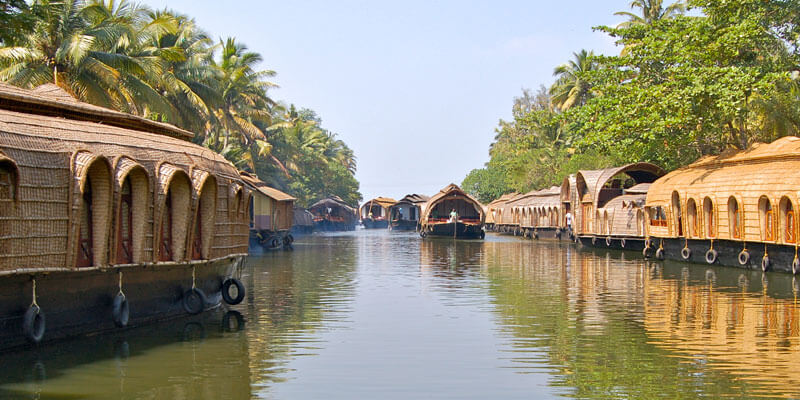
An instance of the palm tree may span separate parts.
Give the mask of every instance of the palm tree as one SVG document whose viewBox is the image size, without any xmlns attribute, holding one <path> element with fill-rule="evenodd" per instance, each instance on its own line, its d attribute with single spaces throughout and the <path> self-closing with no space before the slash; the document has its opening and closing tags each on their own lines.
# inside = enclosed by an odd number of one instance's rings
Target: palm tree
<svg viewBox="0 0 800 400">
<path fill-rule="evenodd" d="M 40 0 L 32 3 L 30 9 L 35 19 L 32 32 L 0 49 L 0 80 L 19 86 L 30 88 L 46 83 L 55 83 L 80 100 L 106 107 L 138 114 L 143 114 L 140 105 L 145 104 L 166 113 L 171 108 L 147 82 L 147 77 L 152 71 L 152 65 L 145 60 L 129 56 L 126 52 L 128 45 L 136 41 L 137 27 L 146 9 L 124 1 L 93 1 L 88 3 L 78 0 Z"/>
<path fill-rule="evenodd" d="M 597 62 L 593 60 L 594 54 L 583 49 L 579 53 L 573 53 L 574 59 L 555 68 L 554 74 L 557 78 L 556 82 L 552 85 L 549 92 L 552 97 L 552 102 L 559 110 L 563 111 L 577 105 L 584 105 L 592 96 L 590 83 L 585 79 L 584 74 L 592 70 L 596 70 L 598 66 Z"/>
<path fill-rule="evenodd" d="M 617 26 L 620 28 L 628 28 L 637 25 L 649 25 L 658 20 L 672 18 L 676 16 L 681 15 L 686 12 L 686 6 L 682 1 L 678 1 L 665 8 L 662 7 L 662 0 L 633 0 L 630 5 L 631 10 L 638 8 L 642 11 L 640 16 L 633 13 L 624 11 L 617 12 L 613 15 L 626 16 L 629 20 L 621 23 Z"/>
</svg>

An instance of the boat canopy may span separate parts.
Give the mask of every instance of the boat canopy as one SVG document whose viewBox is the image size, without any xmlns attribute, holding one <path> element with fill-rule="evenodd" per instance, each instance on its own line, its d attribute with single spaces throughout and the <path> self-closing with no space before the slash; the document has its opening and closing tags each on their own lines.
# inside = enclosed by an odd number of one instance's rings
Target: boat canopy
<svg viewBox="0 0 800 400">
<path fill-rule="evenodd" d="M 451 183 L 429 199 L 424 208 L 421 221 L 422 224 L 428 224 L 436 222 L 446 221 L 449 217 L 451 211 L 455 210 L 459 216 L 459 220 L 463 220 L 467 221 L 472 220 L 477 223 L 483 224 L 485 220 L 485 215 L 483 205 L 456 185 Z"/>
</svg>

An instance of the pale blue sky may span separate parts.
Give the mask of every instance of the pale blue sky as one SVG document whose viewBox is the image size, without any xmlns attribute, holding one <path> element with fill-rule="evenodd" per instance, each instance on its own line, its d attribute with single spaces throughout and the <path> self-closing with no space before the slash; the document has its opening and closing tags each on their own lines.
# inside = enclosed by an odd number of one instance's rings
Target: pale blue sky
<svg viewBox="0 0 800 400">
<path fill-rule="evenodd" d="M 519 95 L 523 87 L 534 89 L 553 82 L 552 69 L 571 58 L 573 53 L 583 48 L 607 54 L 617 53 L 612 40 L 602 33 L 592 31 L 592 26 L 622 22 L 613 12 L 628 9 L 630 0 L 571 1 L 565 3 L 549 1 L 309 1 L 271 1 L 141 0 L 154 8 L 168 7 L 193 17 L 214 38 L 233 36 L 264 56 L 263 69 L 276 70 L 279 88 L 270 93 L 273 98 L 316 110 L 323 120 L 323 127 L 337 133 L 354 150 L 359 162 L 357 175 L 365 200 L 381 195 L 399 199 L 407 193 L 433 194 L 450 182 L 458 184 L 471 169 L 481 167 L 488 159 L 488 150 L 499 118 L 509 119 L 513 97 Z"/>
</svg>

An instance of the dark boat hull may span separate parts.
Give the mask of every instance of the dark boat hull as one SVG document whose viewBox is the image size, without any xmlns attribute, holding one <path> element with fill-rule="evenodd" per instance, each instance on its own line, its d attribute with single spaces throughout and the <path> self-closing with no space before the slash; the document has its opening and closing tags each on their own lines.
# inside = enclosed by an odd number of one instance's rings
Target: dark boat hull
<svg viewBox="0 0 800 400">
<path fill-rule="evenodd" d="M 423 235 L 431 236 L 451 237 L 469 239 L 483 238 L 485 235 L 481 225 L 469 224 L 465 224 L 461 222 L 447 222 L 447 223 L 428 224 Z"/>
<path fill-rule="evenodd" d="M 409 220 L 399 220 L 397 221 L 392 221 L 391 226 L 391 230 L 404 231 L 415 231 L 417 228 L 417 221 Z"/>
<path fill-rule="evenodd" d="M 262 230 L 263 231 L 250 230 L 249 243 L 249 253 L 268 251 L 284 249 L 290 246 L 294 238 L 292 234 L 287 230 L 277 231 L 277 232 Z"/>
<path fill-rule="evenodd" d="M 344 222 L 325 220 L 320 221 L 315 221 L 314 226 L 314 230 L 319 231 L 351 231 L 355 230 L 355 222 Z"/>
<path fill-rule="evenodd" d="M 362 223 L 365 229 L 387 229 L 389 225 L 388 221 L 386 220 L 381 220 L 363 219 Z"/>
<path fill-rule="evenodd" d="M 221 287 L 225 279 L 233 275 L 235 269 L 243 263 L 244 255 L 237 255 L 206 262 L 133 265 L 114 268 L 8 275 L 0 279 L 0 351 L 24 345 L 28 342 L 23 332 L 23 316 L 32 303 L 35 279 L 36 301 L 45 317 L 45 331 L 42 341 L 51 341 L 67 337 L 120 329 L 115 326 L 112 316 L 113 299 L 119 293 L 120 271 L 122 275 L 122 288 L 129 305 L 130 314 L 128 326 L 135 326 L 155 321 L 188 315 L 183 306 L 183 296 L 194 284 L 206 295 L 205 310 L 221 305 Z"/>
<path fill-rule="evenodd" d="M 662 248 L 663 258 L 679 261 L 707 265 L 718 265 L 741 268 L 751 270 L 762 270 L 762 259 L 767 254 L 769 262 L 766 269 L 770 271 L 775 271 L 793 273 L 792 264 L 796 254 L 796 249 L 793 245 L 767 244 L 765 254 L 765 244 L 757 242 L 747 242 L 728 240 L 713 240 L 713 247 L 717 256 L 713 263 L 707 263 L 706 254 L 711 248 L 711 241 L 707 239 L 692 239 L 686 240 L 682 238 L 651 238 L 651 248 L 647 254 L 656 260 L 655 252 L 658 248 Z M 745 247 L 749 255 L 749 260 L 742 265 L 739 261 L 739 255 Z M 682 250 L 685 246 L 691 250 L 688 259 L 683 259 Z"/>
<path fill-rule="evenodd" d="M 587 235 L 578 235 L 577 240 L 584 246 L 602 249 L 627 250 L 640 252 L 644 249 L 645 239 L 641 237 L 617 236 Z"/>
</svg>

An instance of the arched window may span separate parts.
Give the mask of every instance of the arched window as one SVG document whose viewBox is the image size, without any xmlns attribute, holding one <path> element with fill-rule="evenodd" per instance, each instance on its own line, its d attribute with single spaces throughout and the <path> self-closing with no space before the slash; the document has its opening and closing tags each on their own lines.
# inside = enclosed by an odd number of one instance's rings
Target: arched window
<svg viewBox="0 0 800 400">
<path fill-rule="evenodd" d="M 703 219 L 706 229 L 705 228 L 706 237 L 711 238 L 716 237 L 716 222 L 714 214 L 714 207 L 713 202 L 710 197 L 706 197 L 703 201 Z"/>
<path fill-rule="evenodd" d="M 173 173 L 168 185 L 162 206 L 161 219 L 159 234 L 160 235 L 158 261 L 179 261 L 185 258 L 185 247 L 189 217 L 191 213 L 191 187 L 189 179 L 183 171 L 178 171 Z"/>
<path fill-rule="evenodd" d="M 698 215 L 697 207 L 696 203 L 694 199 L 687 199 L 687 207 L 688 237 L 701 237 L 701 232 Z"/>
<path fill-rule="evenodd" d="M 83 174 L 80 190 L 80 211 L 78 217 L 78 233 L 76 263 L 76 267 L 86 267 L 105 264 L 107 249 L 110 217 L 111 193 L 111 176 L 107 162 L 102 158 L 96 158 L 87 153 L 82 153 L 76 159 L 79 173 Z"/>
<path fill-rule="evenodd" d="M 776 234 L 774 216 L 773 208 L 769 199 L 765 196 L 761 196 L 759 200 L 759 206 L 760 222 L 763 240 L 768 241 L 774 241 L 776 238 Z"/>
<path fill-rule="evenodd" d="M 210 248 L 211 240 L 214 234 L 213 230 L 215 223 L 217 188 L 216 181 L 212 175 L 205 178 L 199 193 L 195 216 L 192 243 L 192 259 L 207 259 Z M 250 215 L 249 212 L 244 215 Z M 250 202 L 248 200 L 248 208 Z"/>
<path fill-rule="evenodd" d="M 781 219 L 781 224 L 784 241 L 787 243 L 797 243 L 797 235 L 795 214 L 792 202 L 788 197 L 784 196 L 780 201 Z"/>
<path fill-rule="evenodd" d="M 125 264 L 136 263 L 144 261 L 144 245 L 145 231 L 147 230 L 150 193 L 150 184 L 146 170 L 131 160 L 123 158 L 118 164 L 116 173 L 119 195 L 117 206 L 115 234 L 116 245 L 115 260 L 116 264 Z"/>
<path fill-rule="evenodd" d="M 683 227 L 683 223 L 682 212 L 680 202 L 680 197 L 678 191 L 673 191 L 671 201 L 671 208 L 673 223 L 677 236 L 684 236 Z"/>
<path fill-rule="evenodd" d="M 730 235 L 731 239 L 741 239 L 742 235 L 741 228 L 741 215 L 738 203 L 735 197 L 731 196 L 728 201 L 728 219 Z"/>
</svg>

